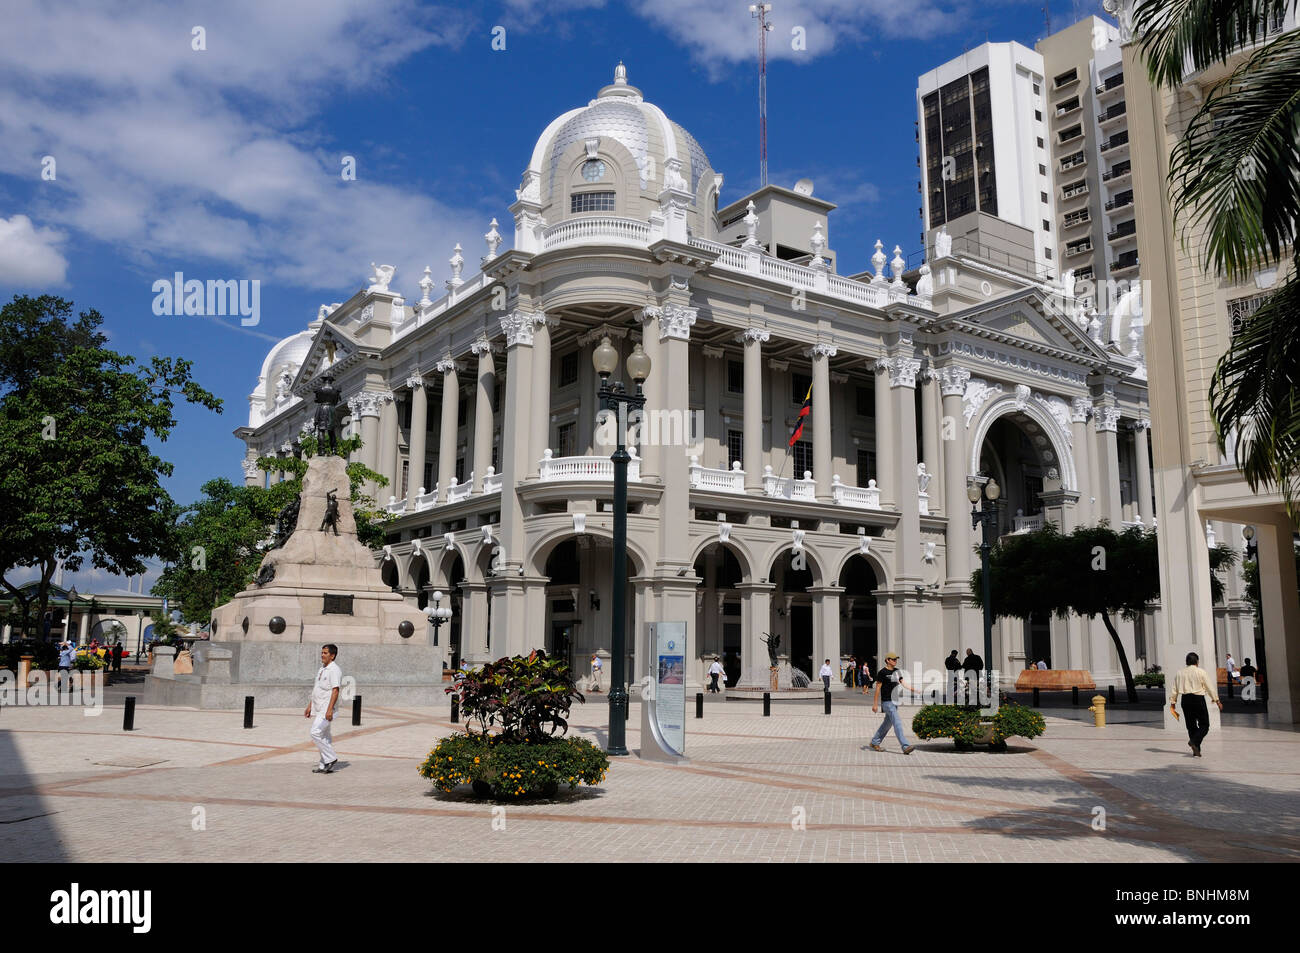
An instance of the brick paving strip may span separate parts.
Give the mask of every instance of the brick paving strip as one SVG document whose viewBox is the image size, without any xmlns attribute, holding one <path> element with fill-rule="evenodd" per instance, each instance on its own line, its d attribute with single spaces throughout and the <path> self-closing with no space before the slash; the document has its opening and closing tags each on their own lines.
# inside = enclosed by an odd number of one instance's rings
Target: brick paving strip
<svg viewBox="0 0 1300 953">
<path fill-rule="evenodd" d="M 665 781 L 676 775 L 726 783 L 709 801 L 744 812 L 741 795 L 751 800 L 755 788 L 838 799 L 841 814 L 845 802 L 892 805 L 902 817 L 926 811 L 958 816 L 960 823 L 897 823 L 807 822 L 808 832 L 931 835 L 970 835 L 1094 839 L 1090 816 L 1056 803 L 1032 803 L 815 775 L 812 771 L 839 768 L 863 769 L 861 762 L 809 761 L 805 773 L 794 773 L 790 760 L 764 761 L 713 760 L 720 745 L 704 744 L 693 762 L 669 767 L 632 758 L 615 760 L 616 766 Z M 197 745 L 214 744 L 258 750 L 236 757 L 195 766 L 163 765 L 85 775 L 0 789 L 0 799 L 27 796 L 132 802 L 207 804 L 286 811 L 334 812 L 481 820 L 490 802 L 468 801 L 464 808 L 445 803 L 437 807 L 203 795 L 175 793 L 178 777 L 168 793 L 88 789 L 95 785 L 167 772 L 244 767 L 314 749 L 309 741 L 272 745 L 251 742 L 136 734 L 116 737 Z M 1196 825 L 1048 751 L 1030 746 L 1021 749 L 1037 767 L 1108 804 L 1107 834 L 1118 841 L 1174 849 L 1185 857 L 1215 861 L 1278 860 L 1280 855 L 1300 858 L 1300 837 L 1269 834 L 1267 847 L 1228 843 L 1227 837 L 1241 834 Z M 527 802 L 510 804 L 512 822 L 614 826 L 790 832 L 791 821 L 736 817 L 700 817 L 565 813 Z M 419 762 L 408 755 L 354 749 L 353 741 L 412 727 L 437 727 L 439 734 L 463 728 L 431 713 L 373 707 L 366 712 L 392 721 L 345 730 L 336 741 L 341 755 L 362 760 L 373 758 Z M 751 742 L 860 747 L 855 739 L 817 734 L 769 734 L 740 731 L 691 731 L 692 738 L 743 745 Z M 926 778 L 931 782 L 994 783 L 1000 776 L 966 775 Z M 8 728 L 16 735 L 107 735 L 98 732 Z M 833 732 L 861 729 L 857 720 L 836 725 L 810 721 L 798 727 L 828 728 Z M 955 767 L 900 759 L 909 772 Z M 599 802 L 584 798 L 559 802 L 588 811 Z M 578 734 L 604 733 L 604 724 L 573 725 Z M 1013 762 L 977 762 L 1015 770 L 1025 768 L 1018 758 Z M 628 726 L 629 743 L 639 736 L 636 718 Z M 601 797 L 616 797 L 627 792 L 605 790 Z M 271 712 L 271 720 L 290 717 L 285 713 Z M 934 858 L 935 847 L 921 848 Z M 664 804 L 682 807 L 671 799 Z"/>
</svg>

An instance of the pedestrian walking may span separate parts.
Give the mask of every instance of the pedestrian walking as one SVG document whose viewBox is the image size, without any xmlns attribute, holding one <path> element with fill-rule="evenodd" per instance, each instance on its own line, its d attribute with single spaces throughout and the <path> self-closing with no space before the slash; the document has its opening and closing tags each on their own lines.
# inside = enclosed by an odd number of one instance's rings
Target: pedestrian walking
<svg viewBox="0 0 1300 953">
<path fill-rule="evenodd" d="M 875 670 L 876 662 L 876 657 L 872 656 L 862 665 L 863 681 L 863 685 L 862 694 L 868 694 L 871 689 L 873 682 L 873 674 Z"/>
<path fill-rule="evenodd" d="M 829 693 L 831 681 L 834 672 L 830 665 L 830 661 L 828 657 L 819 671 L 819 675 L 822 679 L 824 684 L 824 691 Z"/>
<path fill-rule="evenodd" d="M 58 660 L 57 691 L 61 692 L 65 690 L 63 686 L 65 682 L 65 672 L 68 690 L 71 690 L 71 671 L 76 655 L 76 649 L 70 642 L 64 641 L 60 646 Z"/>
<path fill-rule="evenodd" d="M 591 659 L 592 683 L 592 692 L 600 692 L 600 683 L 603 664 L 598 654 L 594 653 Z"/>
<path fill-rule="evenodd" d="M 332 744 L 332 721 L 339 696 L 342 678 L 340 669 L 335 660 L 339 651 L 335 644 L 327 644 L 322 647 L 320 655 L 321 665 L 316 676 L 309 705 L 303 714 L 311 721 L 310 737 L 320 752 L 319 764 L 312 773 L 331 774 L 338 759 Z"/>
<path fill-rule="evenodd" d="M 719 693 L 719 678 L 725 673 L 719 657 L 715 655 L 712 663 L 708 671 L 710 678 L 710 682 L 709 689 L 711 693 Z"/>
<path fill-rule="evenodd" d="M 1198 655 L 1193 652 L 1186 655 L 1186 667 L 1174 675 L 1170 695 L 1170 711 L 1176 715 L 1176 704 L 1180 696 L 1189 737 L 1188 743 L 1194 757 L 1201 757 L 1201 745 L 1209 730 L 1209 720 L 1206 699 L 1210 697 L 1222 712 L 1222 703 L 1218 697 L 1216 687 L 1206 672 L 1200 668 Z"/>
<path fill-rule="evenodd" d="M 113 649 L 113 672 L 118 674 L 121 670 L 122 659 L 124 654 L 124 649 L 119 639 L 116 643 Z"/>
<path fill-rule="evenodd" d="M 885 655 L 885 666 L 875 676 L 876 685 L 872 709 L 873 713 L 879 712 L 883 706 L 885 718 L 870 742 L 871 750 L 883 751 L 881 744 L 890 728 L 891 724 L 904 754 L 910 754 L 915 748 L 905 738 L 901 721 L 893 695 L 894 688 L 900 685 L 909 691 L 915 691 L 904 681 L 902 672 L 897 669 L 898 656 L 894 651 Z"/>
<path fill-rule="evenodd" d="M 845 670 L 845 684 L 851 689 L 857 687 L 859 682 L 859 668 L 856 656 L 850 656 L 848 664 Z"/>
<path fill-rule="evenodd" d="M 1227 653 L 1225 661 L 1225 666 L 1228 682 L 1232 684 L 1238 681 L 1238 670 L 1231 653 Z"/>
</svg>

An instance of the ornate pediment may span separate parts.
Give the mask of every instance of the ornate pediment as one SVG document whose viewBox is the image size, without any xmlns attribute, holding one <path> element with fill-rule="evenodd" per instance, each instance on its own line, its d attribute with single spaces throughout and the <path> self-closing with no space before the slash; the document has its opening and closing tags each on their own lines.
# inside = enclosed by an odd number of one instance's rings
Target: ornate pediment
<svg viewBox="0 0 1300 953">
<path fill-rule="evenodd" d="M 293 393 L 305 398 L 312 392 L 314 380 L 322 373 L 327 371 L 336 379 L 341 371 L 363 359 L 368 348 L 349 332 L 327 319 L 318 328 L 292 386 Z"/>
</svg>

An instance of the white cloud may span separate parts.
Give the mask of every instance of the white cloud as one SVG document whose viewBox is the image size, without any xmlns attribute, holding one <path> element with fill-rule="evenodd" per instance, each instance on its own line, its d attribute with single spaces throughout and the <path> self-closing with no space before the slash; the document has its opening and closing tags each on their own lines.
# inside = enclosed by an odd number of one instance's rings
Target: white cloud
<svg viewBox="0 0 1300 953">
<path fill-rule="evenodd" d="M 40 173 L 33 156 L 54 155 L 59 177 L 40 193 L 42 217 L 61 228 L 110 243 L 146 271 L 159 261 L 159 277 L 170 277 L 172 261 L 194 278 L 260 278 L 263 284 L 325 289 L 334 298 L 363 284 L 371 260 L 403 265 L 396 287 L 415 297 L 414 249 L 443 277 L 454 236 L 460 236 L 470 263 L 488 215 L 372 178 L 372 143 L 326 144 L 312 116 L 339 94 L 382 89 L 382 81 L 393 66 L 426 49 L 459 44 L 470 30 L 468 14 L 406 0 L 235 0 L 195 14 L 168 4 L 139 2 L 105 11 L 97 2 L 50 4 L 19 0 L 0 34 L 0 171 L 28 178 Z M 51 246 L 59 234 L 27 225 L 18 248 L 0 267 L 17 258 L 32 279 L 62 280 L 66 263 Z M 344 183 L 339 158 L 347 151 L 358 156 L 358 179 Z M 191 49 L 192 27 L 204 27 L 206 50 Z"/>
<path fill-rule="evenodd" d="M 62 243 L 64 235 L 51 228 L 36 228 L 26 215 L 16 214 L 8 219 L 0 218 L 0 285 L 22 288 L 42 289 L 54 285 L 61 285 L 65 281 L 68 261 L 56 246 Z"/>
<path fill-rule="evenodd" d="M 769 60 L 807 61 L 835 50 L 839 44 L 866 42 L 878 37 L 911 39 L 953 31 L 963 19 L 933 0 L 914 0 L 904 3 L 893 0 L 781 0 L 767 16 L 772 27 L 766 43 Z M 728 64 L 758 59 L 758 26 L 745 3 L 709 3 L 698 0 L 636 0 L 633 6 L 641 16 L 655 24 L 691 51 L 694 59 L 717 78 Z M 796 50 L 797 41 L 805 48 Z"/>
</svg>

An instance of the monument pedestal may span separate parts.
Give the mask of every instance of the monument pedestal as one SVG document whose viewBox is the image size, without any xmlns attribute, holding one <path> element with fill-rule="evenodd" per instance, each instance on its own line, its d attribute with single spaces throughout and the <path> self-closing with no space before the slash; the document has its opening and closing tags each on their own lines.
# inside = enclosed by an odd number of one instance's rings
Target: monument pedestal
<svg viewBox="0 0 1300 953">
<path fill-rule="evenodd" d="M 146 686 L 147 702 L 209 708 L 239 708 L 245 695 L 254 695 L 260 708 L 305 706 L 319 662 L 321 644 L 332 643 L 339 647 L 338 663 L 346 681 L 340 700 L 349 702 L 353 693 L 363 695 L 367 704 L 425 706 L 443 703 L 443 648 L 433 644 L 433 632 L 423 612 L 384 584 L 372 553 L 357 537 L 344 459 L 333 456 L 312 458 L 302 484 L 297 525 L 282 546 L 266 553 L 255 583 L 213 612 L 212 641 L 195 643 L 193 674 L 181 675 L 155 669 Z"/>
</svg>

